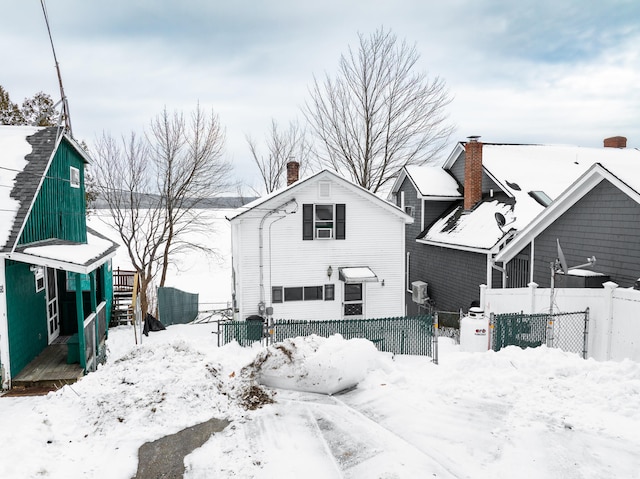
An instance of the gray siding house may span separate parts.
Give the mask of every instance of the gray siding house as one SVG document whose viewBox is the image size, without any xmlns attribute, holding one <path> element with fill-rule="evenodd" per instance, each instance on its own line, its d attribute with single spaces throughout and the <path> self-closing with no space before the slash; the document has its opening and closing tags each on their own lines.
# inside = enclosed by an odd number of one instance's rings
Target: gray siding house
<svg viewBox="0 0 640 479">
<path fill-rule="evenodd" d="M 541 287 L 550 287 L 551 266 L 558 257 L 558 242 L 569 269 L 569 276 L 557 275 L 555 286 L 560 287 L 580 286 L 576 278 L 591 278 L 590 286 L 596 287 L 606 280 L 612 280 L 622 287 L 632 287 L 640 276 L 640 165 L 633 165 L 623 162 L 610 162 L 605 166 L 599 162 L 595 164 L 523 230 L 496 256 L 495 261 L 503 264 L 508 273 L 513 262 L 523 259 L 528 267 L 526 274 L 529 281 L 537 283 Z M 585 263 L 585 259 L 596 256 L 596 263 L 586 271 L 572 271 L 571 266 Z M 583 286 L 589 286 L 587 280 Z"/>
<path fill-rule="evenodd" d="M 475 136 L 458 143 L 442 166 L 405 167 L 392 187 L 393 201 L 414 217 L 415 223 L 406 227 L 406 276 L 407 314 L 414 314 L 421 307 L 411 300 L 412 282 L 426 281 L 431 304 L 439 311 L 467 310 L 473 302 L 479 299 L 479 285 L 485 284 L 489 287 L 525 287 L 532 279 L 531 257 L 526 250 L 526 244 L 516 251 L 510 249 L 512 256 L 497 262 L 497 256 L 509 243 L 594 165 L 640 165 L 640 150 L 626 148 L 626 138 L 616 137 L 605 140 L 605 148 L 590 148 L 567 146 L 482 143 Z M 556 237 L 548 248 L 556 250 Z M 544 266 L 535 262 L 535 268 L 540 268 L 541 274 Z"/>
</svg>

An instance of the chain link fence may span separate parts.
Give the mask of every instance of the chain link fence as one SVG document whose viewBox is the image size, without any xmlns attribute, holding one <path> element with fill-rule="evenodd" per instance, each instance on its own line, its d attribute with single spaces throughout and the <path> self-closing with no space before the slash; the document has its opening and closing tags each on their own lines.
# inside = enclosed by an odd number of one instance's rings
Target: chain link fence
<svg viewBox="0 0 640 479">
<path fill-rule="evenodd" d="M 434 324 L 434 316 L 428 315 L 420 316 L 373 319 L 300 321 L 296 320 L 275 320 L 269 325 L 260 321 L 232 321 L 220 322 L 220 331 L 218 336 L 223 345 L 234 340 L 244 347 L 265 338 L 270 342 L 279 342 L 289 338 L 314 334 L 320 336 L 327 337 L 336 334 L 342 335 L 345 339 L 358 338 L 364 338 L 373 342 L 380 351 L 389 352 L 396 354 L 422 355 L 429 356 L 437 363 L 437 328 Z"/>
<path fill-rule="evenodd" d="M 589 310 L 584 311 L 549 314 L 548 313 L 532 314 L 517 313 L 491 314 L 490 321 L 492 335 L 491 342 L 493 351 L 498 351 L 507 346 L 517 346 L 523 348 L 545 345 L 549 347 L 562 349 L 564 351 L 581 354 L 582 358 L 587 358 Z"/>
</svg>

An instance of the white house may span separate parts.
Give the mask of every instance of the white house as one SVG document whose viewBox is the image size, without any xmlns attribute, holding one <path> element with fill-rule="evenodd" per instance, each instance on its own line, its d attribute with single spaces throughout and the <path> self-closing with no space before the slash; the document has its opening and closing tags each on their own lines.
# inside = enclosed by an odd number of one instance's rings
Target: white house
<svg viewBox="0 0 640 479">
<path fill-rule="evenodd" d="M 243 206 L 231 219 L 234 313 L 235 319 L 242 320 L 253 315 L 278 319 L 312 320 L 354 318 L 378 318 L 404 315 L 406 279 L 404 269 L 405 243 L 405 224 L 413 222 L 401 209 L 330 171 L 325 170 L 298 181 L 296 163 L 288 163 L 288 187 Z"/>
</svg>

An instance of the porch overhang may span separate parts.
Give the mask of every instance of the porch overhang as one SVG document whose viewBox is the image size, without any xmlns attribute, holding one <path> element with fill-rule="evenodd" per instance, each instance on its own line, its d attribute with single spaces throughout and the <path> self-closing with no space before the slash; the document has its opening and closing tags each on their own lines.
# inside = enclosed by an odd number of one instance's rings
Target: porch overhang
<svg viewBox="0 0 640 479">
<path fill-rule="evenodd" d="M 97 269 L 115 255 L 118 245 L 105 237 L 87 232 L 87 243 L 76 243 L 58 240 L 53 240 L 24 246 L 13 252 L 4 254 L 5 258 L 25 263 L 53 268 L 76 273 L 88 274 Z"/>
<path fill-rule="evenodd" d="M 368 267 L 343 267 L 339 269 L 339 279 L 346 283 L 353 283 L 374 282 L 378 281 L 376 274 Z"/>
</svg>

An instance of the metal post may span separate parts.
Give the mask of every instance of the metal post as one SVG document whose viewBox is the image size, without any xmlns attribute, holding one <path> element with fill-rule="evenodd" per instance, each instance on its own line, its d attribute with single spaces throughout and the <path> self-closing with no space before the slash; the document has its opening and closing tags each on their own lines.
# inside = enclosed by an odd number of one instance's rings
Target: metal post
<svg viewBox="0 0 640 479">
<path fill-rule="evenodd" d="M 549 348 L 553 347 L 554 335 L 553 305 L 554 297 L 555 276 L 556 272 L 556 262 L 551 262 L 550 265 L 551 270 L 550 291 L 550 297 L 549 318 L 547 326 L 547 333 L 546 344 Z"/>
<path fill-rule="evenodd" d="M 439 327 L 438 314 L 436 311 L 433 316 L 434 320 L 433 324 L 434 334 L 433 333 L 434 339 L 434 345 L 433 350 L 434 348 L 433 357 L 433 363 L 437 365 L 439 360 L 438 355 L 438 347 Z"/>
<path fill-rule="evenodd" d="M 495 340 L 494 336 L 495 332 L 495 313 L 491 312 L 490 315 L 489 320 L 490 318 L 489 325 L 489 350 L 493 350 Z"/>
<path fill-rule="evenodd" d="M 585 314 L 584 326 L 583 343 L 583 359 L 587 359 L 588 355 L 588 339 L 589 317 L 589 307 L 587 307 L 584 314 Z"/>
</svg>

